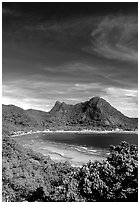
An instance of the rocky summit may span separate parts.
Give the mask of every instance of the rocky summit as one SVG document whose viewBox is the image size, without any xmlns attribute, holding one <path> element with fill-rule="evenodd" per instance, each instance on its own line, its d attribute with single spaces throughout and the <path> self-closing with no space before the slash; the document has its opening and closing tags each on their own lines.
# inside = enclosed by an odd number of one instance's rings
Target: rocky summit
<svg viewBox="0 0 140 204">
<path fill-rule="evenodd" d="M 74 105 L 70 105 L 63 102 L 57 101 L 52 109 L 48 112 L 30 109 L 28 110 L 24 110 L 20 108 L 13 105 L 2 105 L 3 113 L 2 117 L 3 121 L 3 131 L 15 131 L 20 130 L 24 131 L 33 130 L 41 130 L 45 129 L 58 130 L 81 130 L 85 129 L 100 130 L 111 130 L 115 129 L 128 130 L 134 130 L 138 128 L 138 118 L 130 118 L 126 116 L 112 106 L 105 100 L 99 97 L 93 97 L 88 101 L 79 103 Z"/>
</svg>

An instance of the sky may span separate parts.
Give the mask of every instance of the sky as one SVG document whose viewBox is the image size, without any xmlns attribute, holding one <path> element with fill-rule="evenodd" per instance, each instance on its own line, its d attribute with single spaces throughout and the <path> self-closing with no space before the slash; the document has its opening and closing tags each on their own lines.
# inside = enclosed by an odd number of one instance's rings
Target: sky
<svg viewBox="0 0 140 204">
<path fill-rule="evenodd" d="M 70 104 L 74 104 L 86 101 L 95 96 L 99 96 L 103 98 L 128 117 L 138 117 L 138 7 L 137 2 L 129 3 L 114 3 L 101 2 L 99 3 L 92 2 L 88 3 L 84 2 L 66 2 L 51 2 L 40 3 L 30 2 L 22 3 L 6 2 L 2 4 L 2 94 L 3 104 L 13 104 L 27 110 L 29 108 L 48 111 L 52 108 L 57 100 Z"/>
</svg>

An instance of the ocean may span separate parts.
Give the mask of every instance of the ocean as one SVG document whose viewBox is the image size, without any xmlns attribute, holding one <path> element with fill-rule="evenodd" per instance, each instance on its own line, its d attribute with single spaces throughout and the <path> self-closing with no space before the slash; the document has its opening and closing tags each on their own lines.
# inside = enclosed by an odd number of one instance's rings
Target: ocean
<svg viewBox="0 0 140 204">
<path fill-rule="evenodd" d="M 138 134 L 132 133 L 61 133 L 57 132 L 59 133 L 45 133 L 41 134 L 40 139 L 42 139 L 42 141 L 50 141 L 58 143 L 63 143 L 73 145 L 78 145 L 82 146 L 91 147 L 99 149 L 108 149 L 110 145 L 118 145 L 121 141 L 125 141 L 130 143 L 133 144 L 138 144 Z"/>
</svg>

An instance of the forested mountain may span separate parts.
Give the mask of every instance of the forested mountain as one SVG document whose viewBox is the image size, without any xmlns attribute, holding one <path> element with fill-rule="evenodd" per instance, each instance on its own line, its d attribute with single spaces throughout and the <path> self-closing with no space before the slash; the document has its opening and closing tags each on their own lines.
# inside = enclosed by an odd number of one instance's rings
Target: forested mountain
<svg viewBox="0 0 140 204">
<path fill-rule="evenodd" d="M 9 132 L 21 130 L 23 131 L 34 130 L 50 129 L 57 130 L 57 129 L 72 130 L 92 129 L 99 130 L 111 130 L 117 128 L 125 130 L 132 130 L 137 129 L 138 125 L 138 118 L 131 118 L 127 117 L 108 103 L 107 101 L 99 97 L 94 97 L 88 101 L 74 105 L 69 105 L 63 102 L 57 101 L 52 109 L 48 112 L 30 109 L 28 110 L 23 110 L 23 109 L 13 105 L 3 105 L 2 108 L 3 131 L 5 132 L 7 131 Z"/>
<path fill-rule="evenodd" d="M 99 97 L 94 97 L 91 99 L 83 103 L 79 103 L 75 105 L 69 105 L 63 102 L 61 103 L 58 101 L 56 102 L 54 107 L 53 107 L 49 113 L 51 117 L 55 121 L 59 124 L 63 126 L 64 124 L 73 126 L 74 125 L 78 125 L 81 127 L 83 126 L 88 128 L 88 127 L 92 128 L 107 129 L 117 128 L 124 129 L 133 129 L 137 128 L 137 119 L 135 118 L 131 118 L 127 117 L 108 103 L 107 101 Z"/>
</svg>

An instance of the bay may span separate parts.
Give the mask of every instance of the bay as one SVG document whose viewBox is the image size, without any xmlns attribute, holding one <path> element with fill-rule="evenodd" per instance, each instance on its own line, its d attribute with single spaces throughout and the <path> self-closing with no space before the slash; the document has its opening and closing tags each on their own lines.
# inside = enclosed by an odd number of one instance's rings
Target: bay
<svg viewBox="0 0 140 204">
<path fill-rule="evenodd" d="M 41 134 L 40 138 L 44 141 L 46 140 L 51 141 L 58 143 L 62 143 L 74 145 L 80 145 L 84 146 L 97 148 L 104 149 L 108 149 L 110 145 L 117 145 L 123 141 L 125 141 L 131 144 L 138 144 L 138 134 L 134 133 L 48 133 L 44 134 Z"/>
<path fill-rule="evenodd" d="M 104 160 L 108 156 L 109 152 L 108 150 L 110 145 L 117 145 L 124 141 L 128 142 L 132 144 L 138 144 L 138 134 L 134 133 L 93 133 L 87 132 L 89 133 L 78 132 L 74 133 L 74 132 L 70 133 L 66 132 L 49 132 L 47 133 L 37 133 L 29 134 L 18 136 L 13 137 L 13 138 L 26 148 L 30 148 L 37 152 L 41 153 L 47 156 L 49 156 L 55 161 L 59 161 L 63 162 L 67 161 L 71 164 L 75 166 L 80 166 L 85 163 L 89 161 Z"/>
</svg>

